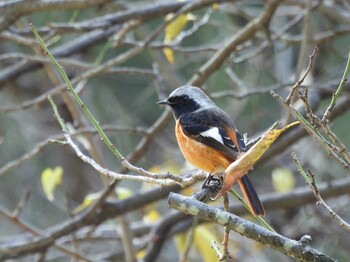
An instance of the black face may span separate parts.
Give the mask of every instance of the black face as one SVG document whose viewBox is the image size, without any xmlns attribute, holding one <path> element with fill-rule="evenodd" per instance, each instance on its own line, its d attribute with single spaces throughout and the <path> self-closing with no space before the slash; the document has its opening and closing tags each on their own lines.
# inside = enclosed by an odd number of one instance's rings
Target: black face
<svg viewBox="0 0 350 262">
<path fill-rule="evenodd" d="M 177 96 L 171 97 L 167 100 L 168 104 L 172 109 L 174 113 L 176 119 L 187 113 L 189 113 L 197 110 L 198 108 L 199 110 L 199 105 L 192 99 L 190 98 L 186 95 L 180 95 L 182 96 Z"/>
</svg>

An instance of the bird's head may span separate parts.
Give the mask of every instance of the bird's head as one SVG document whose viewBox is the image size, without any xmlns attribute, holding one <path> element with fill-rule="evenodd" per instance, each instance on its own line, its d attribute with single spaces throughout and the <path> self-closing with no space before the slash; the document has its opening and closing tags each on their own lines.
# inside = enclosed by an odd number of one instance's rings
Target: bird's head
<svg viewBox="0 0 350 262">
<path fill-rule="evenodd" d="M 192 86 L 183 86 L 176 89 L 171 93 L 167 99 L 157 102 L 157 104 L 170 106 L 173 112 L 176 119 L 187 113 L 190 113 L 200 109 L 213 106 L 214 104 L 210 99 L 200 88 Z"/>
</svg>

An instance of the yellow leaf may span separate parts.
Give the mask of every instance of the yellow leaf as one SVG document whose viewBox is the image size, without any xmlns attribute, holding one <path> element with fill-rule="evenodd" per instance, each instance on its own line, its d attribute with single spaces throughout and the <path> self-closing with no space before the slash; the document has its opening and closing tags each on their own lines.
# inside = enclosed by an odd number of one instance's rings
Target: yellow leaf
<svg viewBox="0 0 350 262">
<path fill-rule="evenodd" d="M 159 212 L 155 210 L 152 210 L 146 214 L 143 218 L 143 222 L 147 223 L 154 222 L 158 220 L 159 220 L 160 216 Z"/>
<path fill-rule="evenodd" d="M 140 250 L 136 253 L 136 257 L 138 260 L 142 260 L 146 254 L 146 249 L 144 248 Z"/>
<path fill-rule="evenodd" d="M 219 8 L 219 4 L 218 3 L 214 3 L 212 6 L 212 7 L 214 10 L 218 10 Z"/>
<path fill-rule="evenodd" d="M 82 203 L 78 206 L 71 212 L 74 214 L 76 214 L 82 211 L 88 207 L 92 204 L 101 196 L 101 192 L 95 192 L 97 193 L 93 193 L 86 195 Z M 119 187 L 115 190 L 116 192 L 119 200 L 120 199 L 121 200 L 129 197 L 132 195 L 132 191 L 129 189 L 121 187 Z"/>
<path fill-rule="evenodd" d="M 190 20 L 193 20 L 194 16 L 190 14 L 181 14 L 173 21 L 168 24 L 165 28 L 165 36 L 164 43 L 168 44 L 178 36 L 185 27 Z M 173 13 L 169 13 L 165 18 L 166 21 L 170 20 L 174 15 Z"/>
<path fill-rule="evenodd" d="M 215 251 L 211 246 L 211 242 L 214 240 L 217 242 L 221 242 L 213 232 L 213 227 L 210 227 L 210 225 L 202 225 L 197 227 L 195 232 L 194 243 L 196 247 L 199 251 L 201 255 L 204 262 L 209 262 L 216 261 L 218 260 L 217 255 Z"/>
<path fill-rule="evenodd" d="M 194 14 L 189 13 L 187 14 L 183 14 L 179 15 L 176 19 L 168 24 L 165 28 L 165 34 L 164 43 L 166 44 L 170 44 L 181 32 L 185 27 L 190 20 L 194 20 L 195 18 Z M 163 48 L 163 53 L 165 54 L 166 58 L 170 63 L 174 63 L 174 59 L 173 50 L 169 48 Z M 170 20 L 174 15 L 173 13 L 169 13 L 165 18 L 166 21 Z"/>
<path fill-rule="evenodd" d="M 217 236 L 213 233 L 214 229 L 212 225 L 205 225 L 197 226 L 194 233 L 194 239 L 193 241 L 194 245 L 201 255 L 202 257 L 202 261 L 207 262 L 218 261 L 217 255 L 215 251 L 211 246 L 212 241 L 220 242 Z M 187 234 L 185 233 L 178 233 L 174 238 L 178 253 L 183 254 L 186 248 Z"/>
<path fill-rule="evenodd" d="M 122 200 L 127 198 L 131 196 L 132 196 L 133 192 L 129 189 L 124 187 L 117 187 L 117 189 L 115 190 L 117 194 L 118 198 L 118 199 Z"/>
<path fill-rule="evenodd" d="M 169 63 L 174 64 L 174 53 L 172 49 L 167 47 L 165 48 L 163 48 L 163 52 L 166 58 Z"/>
<path fill-rule="evenodd" d="M 98 193 L 93 193 L 86 195 L 82 203 L 73 210 L 72 213 L 75 214 L 79 213 L 89 206 L 101 196 L 101 192 L 96 192 Z"/>
<path fill-rule="evenodd" d="M 289 128 L 299 123 L 300 122 L 294 122 L 281 129 L 275 129 L 269 130 L 265 132 L 260 140 L 245 153 L 240 154 L 239 158 L 230 165 L 225 171 L 224 184 L 217 197 L 221 196 L 229 190 L 236 181 L 247 173 L 260 158 L 264 153 L 271 145 L 277 138 L 277 137 Z"/>
<path fill-rule="evenodd" d="M 275 168 L 272 172 L 272 183 L 274 188 L 276 192 L 287 192 L 291 190 L 295 187 L 296 182 L 295 178 L 293 174 L 289 169 L 285 168 Z"/>
<path fill-rule="evenodd" d="M 51 168 L 47 168 L 42 171 L 41 176 L 41 182 L 43 189 L 44 192 L 49 201 L 53 201 L 54 199 L 54 192 L 57 186 L 61 184 L 62 180 L 63 171 L 63 167 L 58 166 L 53 169 Z"/>
<path fill-rule="evenodd" d="M 187 235 L 186 232 L 184 232 L 182 233 L 176 234 L 174 237 L 175 244 L 178 252 L 178 254 L 183 254 L 185 252 L 186 244 Z"/>
</svg>

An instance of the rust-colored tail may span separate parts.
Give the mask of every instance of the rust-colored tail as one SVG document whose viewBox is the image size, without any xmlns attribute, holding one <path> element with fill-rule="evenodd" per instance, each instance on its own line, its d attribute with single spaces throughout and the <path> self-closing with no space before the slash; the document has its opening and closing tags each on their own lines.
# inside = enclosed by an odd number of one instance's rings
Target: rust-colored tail
<svg viewBox="0 0 350 262">
<path fill-rule="evenodd" d="M 240 179 L 239 178 L 238 183 L 242 191 L 244 196 L 248 202 L 250 208 L 252 212 L 255 216 L 259 216 L 259 215 L 263 216 L 265 215 L 265 211 L 263 206 L 255 190 L 251 181 L 248 176 L 247 174 Z"/>
</svg>

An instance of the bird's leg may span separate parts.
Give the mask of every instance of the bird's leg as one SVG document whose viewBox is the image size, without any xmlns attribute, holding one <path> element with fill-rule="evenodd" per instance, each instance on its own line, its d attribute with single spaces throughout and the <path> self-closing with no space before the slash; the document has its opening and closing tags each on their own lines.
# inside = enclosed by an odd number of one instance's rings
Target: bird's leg
<svg viewBox="0 0 350 262">
<path fill-rule="evenodd" d="M 204 181 L 201 186 L 202 189 L 204 189 L 210 186 L 211 181 L 214 177 L 213 178 L 213 174 L 209 173 L 205 180 Z"/>
<path fill-rule="evenodd" d="M 203 186 L 212 188 L 210 198 L 210 200 L 215 201 L 218 193 L 221 189 L 223 185 L 224 178 L 222 173 L 217 173 L 213 174 L 209 174 L 202 186 L 203 189 Z"/>
<path fill-rule="evenodd" d="M 212 199 L 213 196 L 217 195 L 217 194 L 221 189 L 223 181 L 222 178 L 212 175 L 214 174 L 209 174 L 208 176 L 203 183 L 201 187 L 201 190 L 193 195 L 196 199 L 200 201 L 205 202 L 209 199 Z"/>
</svg>

